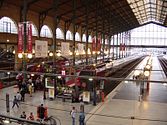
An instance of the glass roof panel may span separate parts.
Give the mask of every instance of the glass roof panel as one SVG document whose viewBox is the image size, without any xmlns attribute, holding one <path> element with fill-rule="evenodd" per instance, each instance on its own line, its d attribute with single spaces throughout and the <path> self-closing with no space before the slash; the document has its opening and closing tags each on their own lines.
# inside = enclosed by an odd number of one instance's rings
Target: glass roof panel
<svg viewBox="0 0 167 125">
<path fill-rule="evenodd" d="M 146 22 L 152 21 L 157 22 L 161 24 L 163 24 L 167 15 L 167 1 L 165 0 L 127 0 L 127 1 L 129 4 L 136 17 L 136 18 L 140 24 L 142 24 Z"/>
</svg>

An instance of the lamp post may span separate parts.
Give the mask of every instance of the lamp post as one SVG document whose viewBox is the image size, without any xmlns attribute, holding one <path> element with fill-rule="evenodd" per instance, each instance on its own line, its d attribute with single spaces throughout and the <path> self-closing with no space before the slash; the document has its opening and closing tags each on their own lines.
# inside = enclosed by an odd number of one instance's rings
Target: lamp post
<svg viewBox="0 0 167 125">
<path fill-rule="evenodd" d="M 9 80 L 8 84 L 10 84 L 10 72 L 7 72 Z"/>
</svg>

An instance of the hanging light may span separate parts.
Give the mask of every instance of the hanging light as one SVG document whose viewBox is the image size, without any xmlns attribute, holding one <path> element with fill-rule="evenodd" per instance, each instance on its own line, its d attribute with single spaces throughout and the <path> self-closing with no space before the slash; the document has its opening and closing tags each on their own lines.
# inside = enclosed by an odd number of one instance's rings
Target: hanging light
<svg viewBox="0 0 167 125">
<path fill-rule="evenodd" d="M 18 53 L 18 58 L 21 58 L 19 59 L 23 58 L 23 54 L 22 53 Z"/>
<path fill-rule="evenodd" d="M 35 74 L 31 74 L 32 78 L 34 75 Z"/>
<path fill-rule="evenodd" d="M 32 51 L 33 55 L 35 52 L 34 48 Z"/>
<path fill-rule="evenodd" d="M 85 51 L 84 49 L 82 54 L 85 55 L 86 54 Z"/>
<path fill-rule="evenodd" d="M 91 54 L 90 49 L 89 47 L 88 49 L 88 54 L 90 55 Z"/>
<path fill-rule="evenodd" d="M 76 55 L 79 55 L 79 53 L 80 52 L 76 51 Z"/>
<path fill-rule="evenodd" d="M 15 50 L 13 50 L 13 54 L 15 54 Z"/>
<path fill-rule="evenodd" d="M 69 49 L 69 55 L 73 55 L 73 54 Z"/>
<path fill-rule="evenodd" d="M 61 76 L 58 76 L 58 79 L 61 79 Z"/>
<path fill-rule="evenodd" d="M 97 52 L 93 51 L 93 55 L 94 54 Z"/>
<path fill-rule="evenodd" d="M 30 53 L 29 52 L 27 56 L 30 60 L 32 58 L 32 54 Z"/>
<path fill-rule="evenodd" d="M 140 73 L 140 71 L 136 70 L 134 73 L 135 76 L 138 76 Z"/>
<path fill-rule="evenodd" d="M 97 51 L 97 54 L 100 54 L 100 51 Z"/>
<path fill-rule="evenodd" d="M 58 54 L 57 52 L 57 56 L 60 57 L 61 55 L 60 51 Z"/>
<path fill-rule="evenodd" d="M 145 71 L 144 74 L 144 76 L 148 77 L 150 75 L 149 71 Z"/>
<path fill-rule="evenodd" d="M 89 78 L 89 81 L 93 81 L 93 78 Z"/>
<path fill-rule="evenodd" d="M 52 57 L 53 55 L 53 53 L 51 52 L 49 52 L 49 56 Z"/>
</svg>

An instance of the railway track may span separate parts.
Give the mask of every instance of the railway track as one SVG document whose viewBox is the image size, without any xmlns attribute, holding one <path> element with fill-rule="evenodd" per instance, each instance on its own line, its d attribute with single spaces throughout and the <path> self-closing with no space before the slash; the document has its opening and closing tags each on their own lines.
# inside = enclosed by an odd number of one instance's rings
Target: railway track
<svg viewBox="0 0 167 125">
<path fill-rule="evenodd" d="M 167 78 L 167 61 L 164 57 L 160 56 L 159 55 L 158 59 L 163 70 Z"/>
<path fill-rule="evenodd" d="M 139 58 L 138 58 L 128 62 L 120 68 L 119 68 L 110 74 L 109 73 L 108 77 L 115 78 L 126 78 L 129 74 L 130 73 L 134 70 L 134 68 L 146 57 L 144 56 Z M 106 81 L 106 84 L 104 90 L 105 95 L 109 94 L 113 89 L 119 85 L 121 81 L 111 80 L 110 81 Z"/>
</svg>

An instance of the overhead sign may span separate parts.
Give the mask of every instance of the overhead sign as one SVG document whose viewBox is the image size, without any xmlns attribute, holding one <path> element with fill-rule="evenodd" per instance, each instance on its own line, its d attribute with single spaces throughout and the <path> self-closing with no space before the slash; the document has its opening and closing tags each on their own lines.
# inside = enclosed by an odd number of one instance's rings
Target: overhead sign
<svg viewBox="0 0 167 125">
<path fill-rule="evenodd" d="M 83 102 L 90 102 L 90 92 L 86 91 L 84 91 L 83 94 Z"/>
<path fill-rule="evenodd" d="M 54 89 L 53 88 L 49 88 L 48 92 L 49 90 L 48 94 L 49 92 L 49 98 L 54 98 Z"/>
<path fill-rule="evenodd" d="M 78 50 L 79 54 L 83 54 L 84 52 L 84 44 L 80 43 L 78 43 Z"/>
<path fill-rule="evenodd" d="M 48 55 L 48 42 L 46 41 L 36 40 L 35 43 L 35 57 L 47 57 Z"/>
<path fill-rule="evenodd" d="M 69 55 L 69 54 L 70 48 L 69 50 L 70 44 L 66 42 L 61 42 L 61 55 L 65 56 Z"/>
</svg>

